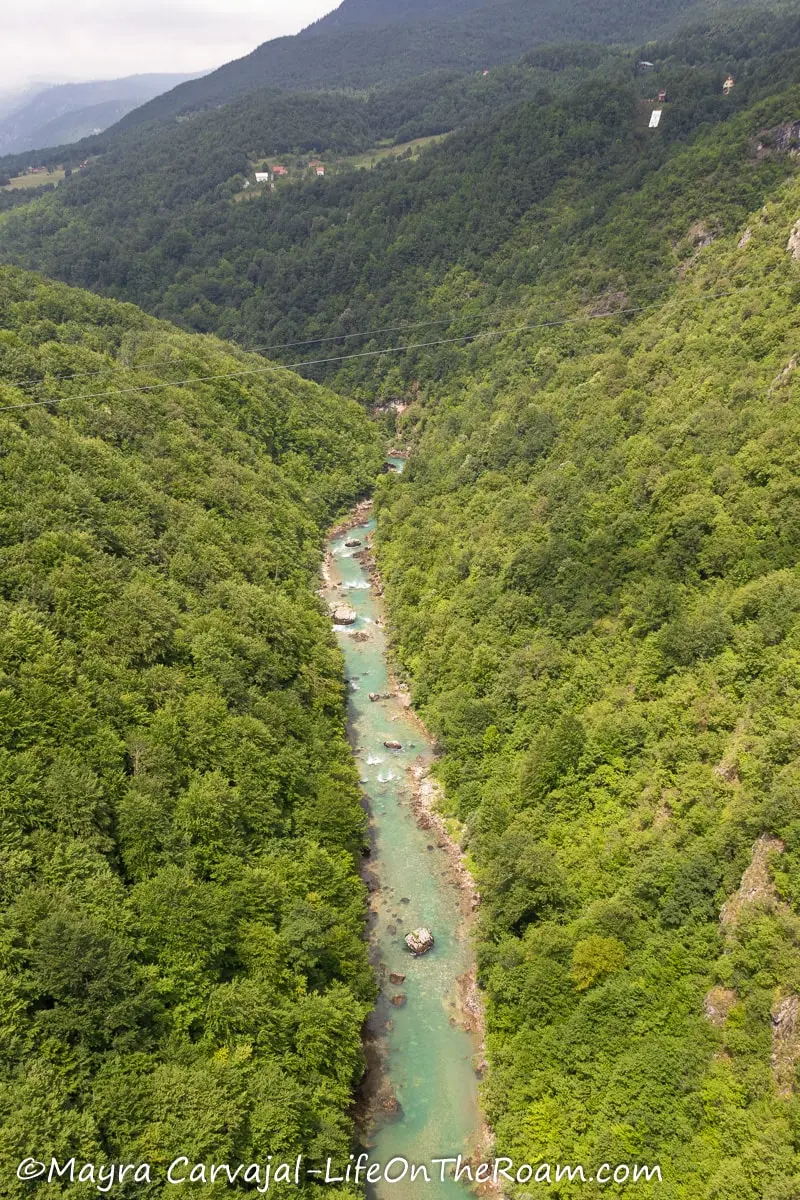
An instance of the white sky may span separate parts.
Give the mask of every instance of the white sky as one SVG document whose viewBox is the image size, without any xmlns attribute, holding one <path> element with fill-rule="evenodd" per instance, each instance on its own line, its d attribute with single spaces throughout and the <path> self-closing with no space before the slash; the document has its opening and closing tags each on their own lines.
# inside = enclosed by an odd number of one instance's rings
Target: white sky
<svg viewBox="0 0 800 1200">
<path fill-rule="evenodd" d="M 213 68 L 245 54 L 270 38 L 295 33 L 338 5 L 336 0 L 217 0 L 0 0 L 0 92 L 30 81 L 82 81 L 153 72 L 190 72 Z"/>
</svg>

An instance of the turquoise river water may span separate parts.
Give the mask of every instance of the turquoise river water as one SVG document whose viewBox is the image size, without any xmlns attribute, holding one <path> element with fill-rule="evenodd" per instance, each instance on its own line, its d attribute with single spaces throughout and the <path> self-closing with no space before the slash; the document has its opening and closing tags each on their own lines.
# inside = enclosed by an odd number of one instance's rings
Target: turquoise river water
<svg viewBox="0 0 800 1200">
<path fill-rule="evenodd" d="M 458 887 L 452 862 L 435 827 L 423 828 L 413 813 L 414 779 L 427 770 L 433 756 L 423 727 L 396 696 L 371 702 L 368 693 L 392 694 L 381 600 L 374 593 L 367 568 L 358 556 L 372 539 L 373 521 L 332 537 L 328 545 L 326 599 L 332 604 L 346 604 L 358 614 L 355 624 L 334 627 L 345 658 L 349 692 L 349 730 L 370 815 L 372 847 L 368 862 L 371 891 L 371 947 L 382 990 L 367 1033 L 373 1048 L 370 1076 L 373 1116 L 366 1137 L 371 1162 L 386 1164 L 397 1156 L 417 1164 L 471 1152 L 480 1126 L 475 1068 L 476 1038 L 464 1025 L 459 982 L 472 967 L 472 954 L 464 922 L 464 896 Z M 397 1200 L 467 1197 L 464 1185 L 439 1177 L 441 1167 L 429 1166 L 430 1183 L 420 1173 L 414 1182 L 376 1183 L 369 1194 L 375 1200 L 390 1196 Z M 434 933 L 435 947 L 417 958 L 406 949 L 403 936 L 421 925 Z M 384 741 L 400 741 L 402 750 L 386 749 Z M 390 973 L 406 976 L 401 984 L 389 982 Z M 358 539 L 360 548 L 344 545 Z"/>
</svg>

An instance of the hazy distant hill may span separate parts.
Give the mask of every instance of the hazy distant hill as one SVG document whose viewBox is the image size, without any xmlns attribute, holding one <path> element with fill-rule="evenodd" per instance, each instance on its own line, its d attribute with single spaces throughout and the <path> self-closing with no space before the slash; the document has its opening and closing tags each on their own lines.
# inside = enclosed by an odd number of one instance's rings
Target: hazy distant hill
<svg viewBox="0 0 800 1200">
<path fill-rule="evenodd" d="M 191 110 L 223 104 L 251 90 L 268 85 L 293 90 L 315 90 L 346 87 L 361 88 L 395 83 L 440 68 L 474 70 L 517 59 L 522 49 L 549 42 L 566 41 L 622 42 L 633 43 L 669 31 L 677 21 L 743 7 L 779 9 L 782 1 L 748 0 L 587 0 L 391 0 L 345 0 L 338 8 L 297 35 L 268 41 L 245 57 L 227 64 L 199 80 L 182 85 L 131 113 L 121 123 L 122 128 Z"/>
<path fill-rule="evenodd" d="M 454 13 L 462 14 L 492 6 L 492 0 L 487 5 L 487 0 L 344 0 L 338 7 L 317 21 L 306 30 L 374 25 L 417 23 L 424 19 L 450 18 Z M 501 1 L 494 7 L 502 7 Z"/>
<path fill-rule="evenodd" d="M 21 108 L 30 101 L 38 94 L 52 85 L 43 81 L 31 81 L 31 82 L 13 87 L 0 87 L 0 120 Z"/>
<path fill-rule="evenodd" d="M 0 122 L 0 153 L 14 153 L 74 141 L 102 130 L 120 119 L 133 109 L 184 82 L 197 79 L 197 75 L 167 73 L 137 75 L 115 80 L 65 84 L 52 86 L 40 85 L 35 94 L 25 93 L 11 110 L 6 109 Z"/>
</svg>

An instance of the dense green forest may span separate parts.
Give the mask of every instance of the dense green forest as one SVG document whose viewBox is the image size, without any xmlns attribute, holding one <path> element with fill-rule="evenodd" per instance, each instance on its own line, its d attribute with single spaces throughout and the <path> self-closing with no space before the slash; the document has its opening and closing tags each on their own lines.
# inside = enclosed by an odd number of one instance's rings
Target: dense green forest
<svg viewBox="0 0 800 1200">
<path fill-rule="evenodd" d="M 448 131 L 518 101 L 567 89 L 585 76 L 586 70 L 616 60 L 630 63 L 631 53 L 583 44 L 552 46 L 529 52 L 519 61 L 483 77 L 452 70 L 436 70 L 413 80 L 363 94 L 329 92 L 287 95 L 272 87 L 260 88 L 218 110 L 193 114 L 191 119 L 159 122 L 123 131 L 113 129 L 70 146 L 37 152 L 2 156 L 0 170 L 9 178 L 32 165 L 68 165 L 83 180 L 95 176 L 99 155 L 111 174 L 100 173 L 99 188 L 107 192 L 119 170 L 126 171 L 127 186 L 147 195 L 148 205 L 161 196 L 161 188 L 169 182 L 169 208 L 187 209 L 261 157 L 305 153 L 350 154 L 386 141 L 400 143 L 415 137 Z M 21 199 L 13 193 L 0 193 L 2 202 Z M 66 186 L 74 189 L 78 178 Z"/>
<path fill-rule="evenodd" d="M 369 408 L 402 402 L 383 430 L 412 449 L 407 471 L 377 485 L 378 547 L 396 659 L 441 750 L 437 771 L 479 882 L 478 970 L 487 1003 L 489 1067 L 483 1098 L 501 1152 L 522 1161 L 659 1163 L 665 1200 L 796 1200 L 800 1192 L 800 734 L 800 552 L 798 303 L 800 299 L 800 18 L 744 13 L 673 31 L 645 51 L 576 45 L 539 48 L 485 78 L 444 71 L 368 95 L 251 93 L 214 112 L 112 134 L 82 173 L 0 218 L 1 257 L 140 306 L 206 336 L 176 331 L 134 309 L 4 269 L 0 370 L 6 405 L 90 392 L 62 408 L 3 411 L 5 632 L 0 646 L 7 695 L 4 1017 L 0 1147 L 11 1159 L 34 1124 L 53 1144 L 156 1158 L 190 1130 L 189 1152 L 348 1148 L 347 1098 L 360 1070 L 358 1024 L 375 996 L 363 949 L 364 896 L 352 868 L 364 835 L 356 778 L 343 738 L 340 664 L 312 590 L 321 528 L 375 476 L 379 436 L 347 394 Z M 243 178 L 257 156 L 343 155 L 450 129 L 448 138 L 414 158 L 280 187 L 245 202 Z M 214 333 L 296 360 L 370 354 L 308 368 L 340 397 L 215 340 Z M 540 1192 L 559 1200 L 625 1191 L 563 1183 Z M 179 385 L 182 378 L 264 368 L 259 375 Z M 665 89 L 661 126 L 647 129 L 655 95 Z M 381 4 L 360 10 L 380 27 Z"/>
<path fill-rule="evenodd" d="M 420 394 L 401 420 L 415 450 L 404 476 L 386 480 L 379 493 L 380 556 L 398 654 L 412 682 L 413 697 L 444 751 L 439 770 L 450 810 L 462 823 L 483 896 L 479 938 L 479 975 L 487 996 L 491 1074 L 483 1096 L 502 1151 L 521 1161 L 660 1163 L 664 1182 L 652 1193 L 675 1200 L 790 1200 L 800 1194 L 800 1106 L 796 1095 L 800 1048 L 800 797 L 798 707 L 800 692 L 800 420 L 797 414 L 800 275 L 800 184 L 794 175 L 733 232 L 697 253 L 651 315 L 572 324 L 527 337 L 514 335 Z M 560 1197 L 608 1194 L 609 1190 L 565 1184 L 542 1193 Z"/>
<path fill-rule="evenodd" d="M 135 310 L 3 267 L 0 271 L 0 488 L 2 492 L 0 677 L 2 801 L 0 891 L 0 1157 L 8 1165 L 27 1155 L 167 1163 L 177 1154 L 261 1161 L 266 1146 L 283 1157 L 350 1151 L 350 1094 L 362 1070 L 360 1027 L 375 995 L 364 942 L 365 895 L 355 869 L 366 836 L 357 778 L 345 737 L 341 662 L 315 589 L 322 530 L 371 480 L 382 458 L 374 430 L 356 405 L 211 339 L 186 335 Z M 9 1168 L 0 1181 L 0 1195 L 28 1195 Z M 117 1194 L 162 1194 L 129 1180 Z"/>
<path fill-rule="evenodd" d="M 267 42 L 242 59 L 225 65 L 201 79 L 184 84 L 136 109 L 119 123 L 118 129 L 223 104 L 266 84 L 293 91 L 376 88 L 398 83 L 442 68 L 475 71 L 516 60 L 521 48 L 562 41 L 630 44 L 662 36 L 693 21 L 744 9 L 764 15 L 780 9 L 790 14 L 794 6 L 781 0 L 602 0 L 438 0 L 434 3 L 397 3 L 393 0 L 345 0 L 341 6 L 294 37 L 286 37 Z"/>
<path fill-rule="evenodd" d="M 428 91 L 407 89 L 368 99 L 255 95 L 223 110 L 168 129 L 133 130 L 119 147 L 43 199 L 4 215 L 0 223 L 0 254 L 74 284 L 135 301 L 161 317 L 258 347 L 334 335 L 355 352 L 393 345 L 391 338 L 353 340 L 360 331 L 427 320 L 437 321 L 433 336 L 454 336 L 510 319 L 535 291 L 550 314 L 555 286 L 561 310 L 606 290 L 648 300 L 676 264 L 676 250 L 699 215 L 720 229 L 754 207 L 792 166 L 789 155 L 753 153 L 759 134 L 797 116 L 798 56 L 785 48 L 799 38 L 800 18 L 767 22 L 735 21 L 720 33 L 708 27 L 652 47 L 656 71 L 637 74 L 633 55 L 575 48 L 534 51 L 498 79 L 499 109 L 470 123 L 418 158 L 287 187 L 237 204 L 248 162 L 272 145 L 276 153 L 358 149 L 393 129 L 438 132 L 447 122 L 434 119 L 457 94 L 468 110 L 477 85 L 437 97 L 435 78 Z M 371 364 L 337 375 L 338 385 L 373 393 L 377 376 L 387 394 L 402 383 L 388 357 L 376 373 Z M 671 100 L 657 133 L 647 130 L 648 97 L 663 86 Z M 431 360 L 430 371 L 442 371 L 442 354 L 404 359 L 406 380 Z M 724 97 L 721 84 L 732 68 L 738 80 L 734 94 Z M 314 357 L 290 347 L 284 360 Z"/>
</svg>

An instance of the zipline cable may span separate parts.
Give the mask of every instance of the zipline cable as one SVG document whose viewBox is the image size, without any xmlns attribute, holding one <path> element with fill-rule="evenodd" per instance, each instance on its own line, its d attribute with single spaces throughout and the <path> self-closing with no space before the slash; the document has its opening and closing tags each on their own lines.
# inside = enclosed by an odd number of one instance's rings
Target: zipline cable
<svg viewBox="0 0 800 1200">
<path fill-rule="evenodd" d="M 434 320 L 409 323 L 377 329 L 330 335 L 298 341 L 251 347 L 242 346 L 235 341 L 227 339 L 229 345 L 243 353 L 264 353 L 306 345 L 320 344 L 363 337 L 379 336 L 385 333 L 396 332 L 404 330 L 452 323 L 458 318 L 448 317 Z M 142 370 L 155 369 L 171 364 L 165 362 L 151 362 L 126 366 L 112 365 L 95 371 L 51 376 L 49 380 L 29 379 L 16 382 L 14 386 L 22 389 L 28 387 L 41 388 L 49 382 L 55 382 Z M 180 331 L 198 337 L 210 336 L 224 342 L 227 340 L 218 334 L 198 334 L 191 331 Z"/>
<path fill-rule="evenodd" d="M 230 340 L 229 345 L 243 353 L 266 353 L 301 346 L 378 336 L 407 329 L 424 328 L 455 323 L 461 315 L 415 322 L 379 328 L 305 339 L 297 341 L 248 347 Z M 16 382 L 14 386 L 21 389 L 39 390 L 54 382 L 69 381 L 143 370 L 156 370 L 172 364 L 165 362 L 150 362 L 127 366 L 112 365 L 90 372 L 78 372 L 60 375 L 52 375 L 45 379 L 30 378 Z M 663 290 L 663 284 L 645 285 L 642 291 Z M 213 337 L 221 341 L 227 340 L 216 334 L 194 334 L 198 337 Z"/>
<path fill-rule="evenodd" d="M 666 308 L 662 303 L 617 309 L 611 312 L 582 314 L 577 316 L 491 330 L 448 338 L 344 355 L 313 359 L 287 364 L 269 364 L 265 367 L 233 372 L 199 375 L 176 381 L 167 381 L 99 392 L 57 397 L 47 400 L 30 401 L 22 404 L 0 406 L 0 413 L 59 404 L 71 401 L 92 400 L 192 385 L 203 382 L 256 376 L 317 366 L 383 356 L 415 350 L 462 343 L 470 343 L 487 338 L 504 336 L 591 321 L 615 319 L 621 316 Z M 700 303 L 742 294 L 748 290 L 744 289 L 693 297 L 673 303 Z"/>
</svg>

